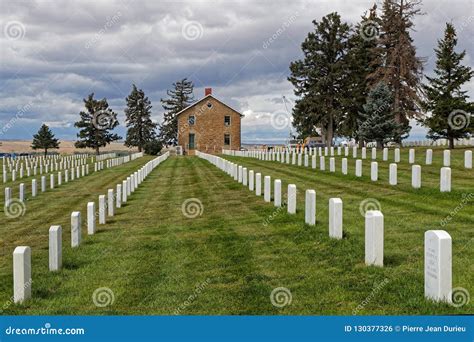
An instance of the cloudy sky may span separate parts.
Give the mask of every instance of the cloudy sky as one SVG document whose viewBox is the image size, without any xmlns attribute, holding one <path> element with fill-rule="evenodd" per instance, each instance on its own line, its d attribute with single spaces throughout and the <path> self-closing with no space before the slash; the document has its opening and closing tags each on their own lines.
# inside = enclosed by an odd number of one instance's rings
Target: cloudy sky
<svg viewBox="0 0 474 342">
<path fill-rule="evenodd" d="M 77 132 L 73 125 L 83 107 L 82 99 L 92 92 L 99 98 L 106 97 L 112 107 L 118 114 L 121 125 L 117 130 L 124 137 L 124 104 L 133 82 L 143 89 L 153 103 L 153 120 L 161 123 L 163 110 L 159 101 L 174 81 L 186 77 L 194 82 L 197 100 L 203 95 L 205 87 L 213 87 L 213 95 L 246 115 L 242 123 L 242 137 L 244 143 L 281 141 L 289 135 L 289 129 L 274 129 L 270 123 L 271 114 L 286 112 L 283 96 L 290 111 L 294 97 L 291 84 L 287 81 L 289 62 L 301 58 L 300 44 L 313 28 L 312 21 L 336 10 L 348 23 L 355 23 L 374 1 L 357 0 L 267 1 L 151 1 L 126 0 L 116 1 L 95 0 L 67 1 L 54 0 L 42 1 L 0 0 L 0 139 L 30 139 L 43 122 L 49 124 L 60 139 L 74 140 Z M 474 0 L 424 0 L 422 9 L 426 14 L 416 19 L 413 35 L 419 56 L 426 57 L 425 73 L 431 74 L 434 62 L 433 48 L 443 32 L 445 22 L 452 22 L 458 30 L 459 48 L 467 51 L 465 62 L 473 68 Z M 414 127 L 410 138 L 421 138 L 424 134 L 423 128 Z M 474 87 L 472 82 L 467 88 L 472 98 Z"/>
</svg>

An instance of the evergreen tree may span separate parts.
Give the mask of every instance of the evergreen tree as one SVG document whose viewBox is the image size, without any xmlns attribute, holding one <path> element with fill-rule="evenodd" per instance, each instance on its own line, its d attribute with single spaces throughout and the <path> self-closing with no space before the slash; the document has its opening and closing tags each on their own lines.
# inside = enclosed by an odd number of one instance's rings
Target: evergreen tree
<svg viewBox="0 0 474 342">
<path fill-rule="evenodd" d="M 98 155 L 100 147 L 104 147 L 111 142 L 121 139 L 121 137 L 110 132 L 112 130 L 119 124 L 117 120 L 117 114 L 110 109 L 106 99 L 98 100 L 94 99 L 94 92 L 88 96 L 88 98 L 83 100 L 85 105 L 86 111 L 80 111 L 80 121 L 75 122 L 75 127 L 81 129 L 77 135 L 79 139 L 74 145 L 78 148 L 93 148 Z"/>
<path fill-rule="evenodd" d="M 174 90 L 167 90 L 168 99 L 161 99 L 162 105 L 165 110 L 163 123 L 158 127 L 160 128 L 159 139 L 163 144 L 169 144 L 176 145 L 177 143 L 178 130 L 177 117 L 177 113 L 184 109 L 194 101 L 193 90 L 194 86 L 192 82 L 185 78 L 173 84 Z"/>
<path fill-rule="evenodd" d="M 44 155 L 46 156 L 49 149 L 58 149 L 60 144 L 58 140 L 54 136 L 54 135 L 50 129 L 45 123 L 39 129 L 37 134 L 33 135 L 33 139 L 31 147 L 35 150 L 38 149 L 44 149 Z"/>
<path fill-rule="evenodd" d="M 293 125 L 300 135 L 315 135 L 319 127 L 327 145 L 331 145 L 335 133 L 343 115 L 343 98 L 347 96 L 347 84 L 346 57 L 349 45 L 350 26 L 342 21 L 338 13 L 332 13 L 322 18 L 321 22 L 313 21 L 315 31 L 309 33 L 302 45 L 304 59 L 290 63 L 291 76 L 287 79 L 295 86 L 295 94 L 301 98 L 296 101 L 293 111 Z"/>
<path fill-rule="evenodd" d="M 468 97 L 467 92 L 461 89 L 463 85 L 469 82 L 473 75 L 473 72 L 470 67 L 461 65 L 461 62 L 465 56 L 465 50 L 459 53 L 455 52 L 457 41 L 456 31 L 452 24 L 447 23 L 444 35 L 444 39 L 438 41 L 438 46 L 435 52 L 437 57 L 436 66 L 434 70 L 435 77 L 427 77 L 429 83 L 423 86 L 426 94 L 426 100 L 423 107 L 427 110 L 431 112 L 431 116 L 424 120 L 424 124 L 430 128 L 427 137 L 434 139 L 445 138 L 449 140 L 449 147 L 454 149 L 454 140 L 456 139 L 468 137 L 468 133 L 474 132 L 474 124 L 470 121 L 474 108 L 474 103 L 468 101 Z"/>
<path fill-rule="evenodd" d="M 148 141 L 144 146 L 144 150 L 146 154 L 153 155 L 158 155 L 162 149 L 163 148 L 163 144 L 159 140 L 155 139 L 154 140 Z"/>
<path fill-rule="evenodd" d="M 156 135 L 155 131 L 157 124 L 152 122 L 151 117 L 151 103 L 143 91 L 144 90 L 139 89 L 138 90 L 134 83 L 130 95 L 126 98 L 127 106 L 125 110 L 126 118 L 126 126 L 128 127 L 125 145 L 129 147 L 137 146 L 140 153 L 146 144 L 154 139 Z"/>
<path fill-rule="evenodd" d="M 404 138 L 408 132 L 406 125 L 396 122 L 393 113 L 393 94 L 391 88 L 382 82 L 380 82 L 369 92 L 366 103 L 363 107 L 364 111 L 360 113 L 359 129 L 358 133 L 360 137 L 366 141 L 377 141 L 377 147 L 382 148 L 387 142 L 392 140 L 399 141 Z"/>
<path fill-rule="evenodd" d="M 344 105 L 344 116 L 340 131 L 341 135 L 353 138 L 357 141 L 362 142 L 358 134 L 358 125 L 360 120 L 359 113 L 363 111 L 363 107 L 366 102 L 370 86 L 368 82 L 368 76 L 375 71 L 375 66 L 374 62 L 375 58 L 373 51 L 376 46 L 376 40 L 379 33 L 380 21 L 376 13 L 376 4 L 362 18 L 361 22 L 357 24 L 351 35 L 349 42 L 350 49 L 347 56 L 348 76 L 348 93 L 350 96 L 343 97 Z"/>
<path fill-rule="evenodd" d="M 413 20 L 415 16 L 420 14 L 419 6 L 422 0 L 384 0 L 382 9 L 382 13 L 380 23 L 380 36 L 377 41 L 377 45 L 374 50 L 376 70 L 370 76 L 371 84 L 375 85 L 382 81 L 392 89 L 394 97 L 393 108 L 393 112 L 398 123 L 403 123 L 408 127 L 409 119 L 421 116 L 421 100 L 419 96 L 421 88 L 423 61 L 416 56 L 416 50 L 409 32 L 413 27 Z"/>
</svg>

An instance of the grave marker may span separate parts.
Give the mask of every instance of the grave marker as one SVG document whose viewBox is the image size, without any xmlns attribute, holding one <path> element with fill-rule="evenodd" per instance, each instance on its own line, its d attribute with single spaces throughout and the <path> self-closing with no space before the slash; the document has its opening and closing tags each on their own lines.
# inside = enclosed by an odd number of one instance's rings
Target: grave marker
<svg viewBox="0 0 474 342">
<path fill-rule="evenodd" d="M 62 230 L 61 226 L 57 225 L 52 225 L 49 230 L 49 271 L 57 271 L 61 269 L 62 265 Z"/>
<path fill-rule="evenodd" d="M 376 210 L 370 210 L 365 213 L 365 263 L 368 265 L 383 266 L 384 235 L 384 220 L 383 215 L 380 211 Z"/>
<path fill-rule="evenodd" d="M 329 198 L 329 235 L 331 238 L 342 239 L 343 235 L 343 206 L 341 198 Z"/>
</svg>

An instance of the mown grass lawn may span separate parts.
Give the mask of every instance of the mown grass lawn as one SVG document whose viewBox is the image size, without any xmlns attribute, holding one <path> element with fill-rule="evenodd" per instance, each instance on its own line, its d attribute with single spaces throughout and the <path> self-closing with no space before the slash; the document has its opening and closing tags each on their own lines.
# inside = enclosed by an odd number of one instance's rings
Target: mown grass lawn
<svg viewBox="0 0 474 342">
<path fill-rule="evenodd" d="M 366 302 L 357 314 L 459 314 L 474 313 L 472 302 L 459 308 L 425 301 L 423 294 L 423 235 L 427 229 L 446 229 L 453 237 L 453 286 L 466 288 L 474 296 L 474 213 L 472 202 L 462 208 L 445 227 L 440 222 L 461 202 L 462 194 L 474 193 L 473 174 L 459 166 L 455 151 L 453 155 L 453 192 L 441 194 L 437 186 L 438 164 L 422 168 L 423 189 L 413 191 L 409 183 L 408 165 L 399 167 L 399 186 L 388 186 L 383 164 L 379 165 L 380 181 L 371 183 L 366 162 L 363 179 L 289 165 L 246 158 L 226 157 L 256 171 L 282 180 L 284 194 L 288 183 L 295 183 L 298 189 L 297 215 L 287 215 L 285 209 L 278 210 L 209 163 L 196 157 L 172 157 L 156 168 L 112 219 L 93 236 L 87 236 L 83 225 L 83 244 L 73 251 L 70 247 L 70 213 L 78 209 L 85 215 L 86 203 L 102 194 L 151 158 L 145 157 L 118 167 L 78 180 L 46 193 L 28 203 L 26 215 L 13 221 L 1 216 L 0 300 L 5 314 L 261 314 L 307 315 L 322 314 L 352 314 L 361 303 Z M 364 219 L 359 210 L 360 202 L 368 198 L 378 199 L 385 217 L 385 268 L 365 267 L 364 262 Z M 32 249 L 33 287 L 32 299 L 21 306 L 8 303 L 12 293 L 12 251 L 17 245 L 30 245 Z M 53 273 L 48 271 L 48 229 L 53 223 L 63 226 L 63 270 Z M 340 196 L 344 203 L 344 239 L 337 241 L 328 238 L 328 199 Z M 304 189 L 315 189 L 317 193 L 317 225 L 312 227 L 304 224 Z M 280 308 L 271 304 L 270 294 L 276 287 L 286 287 L 291 293 L 292 303 Z M 92 298 L 95 290 L 105 287 L 113 291 L 114 303 L 105 307 L 96 307 Z M 182 204 L 193 197 L 202 203 L 202 214 L 192 219 L 183 215 Z M 349 174 L 353 175 L 353 164 L 350 160 Z"/>
</svg>

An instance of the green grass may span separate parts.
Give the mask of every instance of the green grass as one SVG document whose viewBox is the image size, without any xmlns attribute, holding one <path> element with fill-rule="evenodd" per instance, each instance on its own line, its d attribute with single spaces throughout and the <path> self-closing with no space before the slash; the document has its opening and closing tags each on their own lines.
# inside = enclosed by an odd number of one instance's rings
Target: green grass
<svg viewBox="0 0 474 342">
<path fill-rule="evenodd" d="M 472 202 L 464 206 L 444 228 L 439 223 L 461 202 L 462 194 L 474 193 L 473 173 L 457 165 L 461 150 L 453 153 L 453 193 L 439 193 L 439 165 L 422 166 L 422 189 L 411 190 L 409 166 L 399 165 L 399 186 L 389 187 L 383 163 L 379 164 L 380 181 L 370 182 L 367 161 L 362 179 L 301 167 L 247 158 L 226 157 L 256 171 L 282 180 L 284 194 L 288 183 L 295 183 L 298 189 L 297 215 L 289 215 L 267 203 L 208 162 L 194 157 L 172 157 L 154 170 L 116 215 L 93 236 L 88 236 L 83 226 L 83 244 L 73 251 L 70 247 L 70 212 L 79 209 L 85 215 L 86 203 L 102 194 L 147 161 L 147 157 L 78 180 L 48 192 L 28 203 L 26 215 L 14 220 L 1 217 L 0 303 L 7 303 L 12 294 L 12 251 L 18 245 L 32 246 L 33 288 L 32 299 L 22 305 L 5 305 L 3 314 L 174 314 L 177 310 L 181 314 L 350 314 L 369 296 L 368 303 L 357 314 L 465 314 L 474 312 L 472 302 L 460 308 L 426 301 L 423 295 L 423 235 L 427 229 L 446 229 L 453 237 L 453 287 L 464 287 L 474 296 L 474 219 Z M 385 266 L 381 268 L 364 266 L 364 219 L 359 211 L 360 201 L 373 197 L 380 202 L 385 218 Z M 48 229 L 53 223 L 63 226 L 63 269 L 59 272 L 48 272 Z M 344 239 L 337 241 L 328 238 L 328 199 L 340 196 L 344 203 Z M 315 189 L 317 193 L 317 225 L 312 227 L 304 224 L 304 189 Z M 99 287 L 108 287 L 114 292 L 115 303 L 103 308 L 93 305 L 92 294 Z M 270 293 L 276 287 L 288 288 L 292 295 L 292 303 L 279 309 L 271 304 Z M 199 198 L 203 207 L 202 215 L 188 219 L 182 212 L 182 203 L 189 198 Z M 353 160 L 348 171 L 353 176 Z"/>
</svg>

